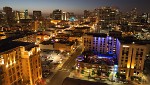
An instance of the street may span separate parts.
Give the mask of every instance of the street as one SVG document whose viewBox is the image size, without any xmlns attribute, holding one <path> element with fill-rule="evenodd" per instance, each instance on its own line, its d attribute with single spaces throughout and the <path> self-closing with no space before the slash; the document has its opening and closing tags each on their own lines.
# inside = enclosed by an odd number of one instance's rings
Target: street
<svg viewBox="0 0 150 85">
<path fill-rule="evenodd" d="M 48 85 L 62 85 L 64 79 L 69 76 L 70 72 L 72 69 L 72 68 L 75 64 L 75 60 L 77 56 L 81 54 L 82 50 L 81 46 L 80 48 L 79 46 L 75 51 L 70 57 L 62 66 L 63 67 L 59 69 L 50 80 L 47 84 Z"/>
</svg>

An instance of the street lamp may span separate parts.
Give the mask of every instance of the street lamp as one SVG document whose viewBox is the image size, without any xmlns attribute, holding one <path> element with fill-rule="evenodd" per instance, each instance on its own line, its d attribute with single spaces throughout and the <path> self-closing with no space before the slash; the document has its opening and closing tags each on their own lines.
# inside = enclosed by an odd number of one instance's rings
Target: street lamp
<svg viewBox="0 0 150 85">
<path fill-rule="evenodd" d="M 67 55 L 68 57 L 70 53 L 68 51 Z"/>
</svg>

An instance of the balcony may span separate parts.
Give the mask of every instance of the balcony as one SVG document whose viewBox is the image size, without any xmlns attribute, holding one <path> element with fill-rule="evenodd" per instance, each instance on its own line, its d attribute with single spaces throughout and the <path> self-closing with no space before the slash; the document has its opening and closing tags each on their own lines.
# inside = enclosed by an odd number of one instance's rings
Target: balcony
<svg viewBox="0 0 150 85">
<path fill-rule="evenodd" d="M 1 58 L 0 61 L 0 65 L 3 65 L 4 63 L 4 59 Z"/>
</svg>

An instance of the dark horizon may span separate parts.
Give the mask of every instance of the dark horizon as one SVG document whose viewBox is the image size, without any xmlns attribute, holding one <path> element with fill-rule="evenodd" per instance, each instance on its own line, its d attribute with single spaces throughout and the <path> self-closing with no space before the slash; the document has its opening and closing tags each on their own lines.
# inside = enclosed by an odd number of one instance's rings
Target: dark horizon
<svg viewBox="0 0 150 85">
<path fill-rule="evenodd" d="M 138 8 L 136 9 L 140 12 L 150 12 L 149 7 L 150 9 L 150 4 L 149 6 L 150 1 L 148 0 L 123 0 L 125 1 L 117 0 L 75 0 L 77 1 L 71 0 L 73 1 L 69 0 L 55 0 L 57 1 L 49 0 L 31 0 L 33 1 L 28 0 L 22 1 L 24 0 L 14 0 L 12 3 L 12 0 L 3 0 L 0 2 L 2 2 L 0 7 L 1 11 L 5 6 L 11 7 L 14 10 L 23 11 L 27 9 L 28 9 L 29 13 L 31 13 L 32 15 L 33 10 L 38 10 L 43 12 L 41 13 L 45 15 L 49 15 L 53 10 L 57 9 L 61 9 L 62 11 L 69 12 L 74 12 L 76 14 L 81 14 L 79 15 L 83 14 L 84 9 L 85 10 L 89 10 L 91 11 L 95 9 L 96 8 L 104 6 L 111 6 L 119 8 L 120 11 L 125 12 L 129 11 L 134 8 Z"/>
</svg>

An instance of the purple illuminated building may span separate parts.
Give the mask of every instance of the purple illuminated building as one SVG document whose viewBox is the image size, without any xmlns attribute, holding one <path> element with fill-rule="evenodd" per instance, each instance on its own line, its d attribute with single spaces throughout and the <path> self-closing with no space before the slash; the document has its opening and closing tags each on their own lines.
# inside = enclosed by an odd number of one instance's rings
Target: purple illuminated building
<svg viewBox="0 0 150 85">
<path fill-rule="evenodd" d="M 106 54 L 111 55 L 109 54 L 114 55 L 117 56 L 115 57 L 119 56 L 120 43 L 118 39 L 113 37 L 107 36 L 107 34 L 101 33 L 88 33 L 84 36 L 83 37 L 83 42 L 85 47 L 85 51 L 89 50 L 94 52 L 98 54 Z"/>
</svg>

